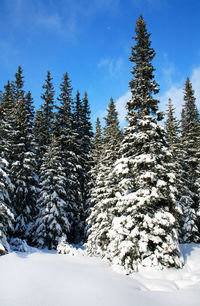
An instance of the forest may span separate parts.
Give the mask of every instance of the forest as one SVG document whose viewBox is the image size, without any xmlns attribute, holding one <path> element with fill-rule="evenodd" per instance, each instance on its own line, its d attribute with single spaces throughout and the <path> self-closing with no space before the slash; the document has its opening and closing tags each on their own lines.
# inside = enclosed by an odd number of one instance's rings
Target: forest
<svg viewBox="0 0 200 306">
<path fill-rule="evenodd" d="M 156 54 L 151 45 L 150 34 L 141 15 L 136 22 L 134 42 L 129 59 L 132 65 L 130 84 L 131 99 L 126 103 L 127 115 L 127 125 L 121 130 L 113 97 L 108 104 L 104 127 L 97 117 L 94 133 L 91 122 L 89 100 L 86 91 L 82 98 L 78 90 L 74 98 L 72 94 L 72 83 L 67 72 L 63 76 L 58 97 L 56 97 L 51 74 L 48 70 L 42 89 L 41 98 L 44 104 L 35 112 L 31 91 L 25 92 L 23 70 L 20 65 L 13 79 L 5 85 L 0 98 L 0 254 L 7 254 L 11 248 L 23 250 L 23 245 L 27 244 L 38 248 L 59 249 L 68 245 L 84 245 L 88 254 L 108 259 L 112 264 L 121 266 L 127 274 L 138 270 L 138 266 L 166 268 L 182 268 L 185 263 L 178 243 L 200 243 L 200 119 L 192 84 L 188 76 L 183 86 L 184 98 L 180 121 L 176 118 L 174 102 L 168 97 L 166 115 L 159 110 L 159 101 L 156 96 L 160 90 L 154 75 L 155 69 L 152 62 Z"/>
</svg>

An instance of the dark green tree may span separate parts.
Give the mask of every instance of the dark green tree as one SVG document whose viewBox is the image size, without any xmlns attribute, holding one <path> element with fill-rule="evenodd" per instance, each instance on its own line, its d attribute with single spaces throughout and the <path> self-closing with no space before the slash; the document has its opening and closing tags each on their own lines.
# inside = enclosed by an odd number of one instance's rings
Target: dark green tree
<svg viewBox="0 0 200 306">
<path fill-rule="evenodd" d="M 15 75 L 15 80 L 11 86 L 9 82 L 5 88 L 2 104 L 4 125 L 3 123 L 1 133 L 2 140 L 3 156 L 8 161 L 10 178 L 14 187 L 10 193 L 11 206 L 15 217 L 15 222 L 13 231 L 13 235 L 23 238 L 29 238 L 29 231 L 33 217 L 35 213 L 35 205 L 37 193 L 37 179 L 35 173 L 35 153 L 32 129 L 33 107 L 30 94 L 26 97 L 23 88 L 24 81 L 23 83 L 22 69 L 19 67 L 18 71 Z"/>
<path fill-rule="evenodd" d="M 185 159 L 186 152 L 180 138 L 180 125 L 174 114 L 176 109 L 173 107 L 171 99 L 169 99 L 168 107 L 167 112 L 167 117 L 165 122 L 166 132 L 166 138 L 173 158 L 174 168 L 173 170 L 176 176 L 176 187 L 178 191 L 177 196 L 177 200 L 180 210 L 177 214 L 179 241 L 182 243 L 197 242 L 199 241 L 199 237 L 197 225 L 197 217 L 194 209 L 193 192 L 189 189 L 190 184 L 189 183 L 190 177 L 189 172 L 188 165 Z"/>
<path fill-rule="evenodd" d="M 200 205 L 198 189 L 197 185 L 197 181 L 199 178 L 199 171 L 200 153 L 199 149 L 200 145 L 200 128 L 199 113 L 196 104 L 196 100 L 194 94 L 194 90 L 192 89 L 192 85 L 189 78 L 187 78 L 185 83 L 184 92 L 184 100 L 185 102 L 183 106 L 182 113 L 182 120 L 181 139 L 182 147 L 184 148 L 183 161 L 183 165 L 187 174 L 188 179 L 187 180 L 187 185 L 192 194 L 193 203 L 191 206 L 195 213 L 196 219 L 195 226 L 191 224 L 191 227 L 195 227 L 198 226 L 200 232 L 200 224 L 199 215 Z M 196 242 L 196 236 L 189 238 Z"/>
<path fill-rule="evenodd" d="M 37 205 L 39 210 L 38 216 L 36 220 L 33 232 L 33 238 L 34 244 L 42 248 L 46 247 L 49 249 L 56 249 L 57 246 L 62 236 L 69 240 L 69 236 L 73 217 L 73 207 L 71 207 L 72 202 L 67 202 L 67 196 L 68 190 L 66 190 L 66 181 L 65 170 L 62 163 L 61 152 L 60 147 L 55 137 L 53 135 L 52 141 L 47 150 L 43 158 L 40 173 L 40 192 Z"/>
<path fill-rule="evenodd" d="M 14 97 L 15 102 L 19 100 L 21 98 L 23 98 L 25 93 L 23 88 L 24 86 L 24 80 L 23 71 L 20 65 L 18 68 L 17 74 L 16 72 L 15 74 L 15 78 L 14 82 L 12 82 L 13 97 Z"/>
<path fill-rule="evenodd" d="M 51 138 L 54 122 L 54 115 L 55 117 L 54 108 L 54 89 L 52 81 L 52 79 L 50 71 L 47 71 L 47 77 L 46 77 L 44 85 L 42 86 L 43 90 L 41 97 L 43 101 L 43 104 L 41 105 L 41 109 L 38 110 L 34 121 L 34 134 L 36 143 L 37 153 L 37 158 L 38 168 L 39 170 L 42 162 L 42 158 L 45 153 L 46 152 L 51 140 Z"/>
<path fill-rule="evenodd" d="M 110 242 L 108 235 L 107 235 L 111 227 L 113 218 L 115 215 L 115 211 L 116 199 L 115 194 L 117 190 L 117 186 L 115 178 L 112 174 L 114 164 L 119 157 L 119 152 L 120 144 L 122 140 L 122 135 L 119 127 L 118 114 L 113 100 L 111 97 L 107 110 L 107 116 L 103 119 L 105 119 L 106 123 L 104 130 L 104 143 L 99 163 L 98 172 L 95 179 L 91 194 L 91 198 L 92 204 L 91 213 L 88 219 L 88 224 L 90 225 L 87 246 L 88 251 L 90 254 L 104 256 L 108 246 Z M 97 121 L 97 136 L 101 138 L 99 127 L 99 121 Z"/>
<path fill-rule="evenodd" d="M 147 31 L 146 24 L 141 15 L 136 23 L 136 29 L 135 44 L 132 48 L 130 60 L 134 65 L 132 71 L 133 78 L 129 83 L 132 95 L 131 99 L 127 102 L 128 118 L 128 125 L 125 129 L 125 134 L 121 146 L 121 151 L 122 157 L 116 162 L 113 174 L 113 176 L 117 176 L 118 184 L 118 190 L 116 193 L 116 214 L 113 219 L 111 228 L 108 234 L 110 241 L 106 252 L 108 257 L 112 263 L 123 266 L 127 273 L 137 270 L 140 265 L 144 266 L 169 267 L 179 268 L 183 266 L 183 259 L 178 246 L 176 227 L 176 220 L 174 216 L 176 212 L 175 175 L 171 172 L 172 166 L 172 156 L 167 146 L 165 139 L 165 130 L 157 123 L 163 116 L 158 110 L 158 100 L 154 97 L 158 92 L 158 85 L 155 80 L 154 75 L 154 69 L 152 61 L 156 53 L 151 46 L 150 35 Z"/>
<path fill-rule="evenodd" d="M 79 240 L 80 234 L 80 226 L 82 229 L 82 223 L 80 219 L 81 209 L 82 211 L 82 205 L 81 190 L 79 178 L 80 164 L 80 156 L 79 158 L 80 146 L 78 134 L 76 129 L 77 125 L 75 121 L 74 115 L 72 111 L 74 106 L 74 103 L 72 97 L 72 92 L 71 81 L 69 78 L 68 73 L 64 74 L 63 81 L 60 86 L 60 94 L 58 100 L 61 106 L 57 107 L 56 120 L 54 125 L 54 129 L 56 137 L 60 147 L 62 159 L 62 163 L 64 168 L 65 174 L 66 188 L 66 200 L 70 205 L 73 212 L 73 218 L 72 223 L 70 229 L 70 233 L 68 236 L 69 242 L 75 242 Z"/>
</svg>

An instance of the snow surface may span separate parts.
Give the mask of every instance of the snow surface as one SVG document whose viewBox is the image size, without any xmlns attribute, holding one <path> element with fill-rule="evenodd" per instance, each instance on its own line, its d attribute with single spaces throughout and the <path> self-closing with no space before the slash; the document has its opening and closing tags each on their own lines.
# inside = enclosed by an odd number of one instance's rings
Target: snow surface
<svg viewBox="0 0 200 306">
<path fill-rule="evenodd" d="M 149 270 L 145 269 L 131 275 L 127 276 L 113 270 L 106 261 L 98 258 L 78 255 L 74 256 L 62 254 L 58 254 L 54 251 L 43 251 L 33 248 L 29 248 L 27 253 L 13 252 L 0 258 L 0 274 L 1 278 L 0 287 L 0 306 L 60 306 L 64 305 L 71 306 L 156 306 L 195 306 L 200 305 L 200 245 L 194 244 L 186 244 L 181 246 L 185 261 L 185 265 L 183 269 L 177 270 L 173 269 L 162 271 Z"/>
</svg>

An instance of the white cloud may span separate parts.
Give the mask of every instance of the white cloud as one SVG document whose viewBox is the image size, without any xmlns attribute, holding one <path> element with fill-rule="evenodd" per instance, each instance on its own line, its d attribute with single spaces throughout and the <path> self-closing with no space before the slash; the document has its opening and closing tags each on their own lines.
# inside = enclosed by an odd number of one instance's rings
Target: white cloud
<svg viewBox="0 0 200 306">
<path fill-rule="evenodd" d="M 160 101 L 160 109 L 163 111 L 165 111 L 167 107 L 167 104 L 170 97 L 175 108 L 175 113 L 176 117 L 180 119 L 180 116 L 183 103 L 183 87 L 179 87 L 179 86 L 172 85 L 163 95 L 158 97 L 158 98 Z"/>
<path fill-rule="evenodd" d="M 126 106 L 127 101 L 131 98 L 131 92 L 129 91 L 127 91 L 123 96 L 119 97 L 116 101 L 116 109 L 118 113 L 119 116 L 119 120 L 121 125 L 125 124 L 126 118 L 127 113 Z"/>
<path fill-rule="evenodd" d="M 176 109 L 176 114 L 175 112 L 176 117 L 180 119 L 180 116 L 182 108 L 184 102 L 183 98 L 184 94 L 183 92 L 184 84 L 180 84 L 171 85 L 171 86 L 163 95 L 158 97 L 160 101 L 160 110 L 165 111 L 166 109 L 166 104 L 168 103 L 168 99 L 171 98 L 172 102 Z M 127 111 L 125 107 L 126 106 L 126 102 L 131 98 L 131 94 L 129 90 L 127 92 L 116 100 L 116 108 L 118 112 L 119 116 L 120 124 L 124 126 L 126 118 Z M 196 67 L 198 68 L 193 69 L 191 78 L 190 78 L 192 85 L 193 88 L 195 92 L 196 102 L 198 109 L 200 109 L 200 67 Z M 102 115 L 104 113 L 105 115 L 105 111 L 102 111 Z"/>
<path fill-rule="evenodd" d="M 109 78 L 113 78 L 115 77 L 120 73 L 121 73 L 123 66 L 123 62 L 124 64 L 123 58 L 120 57 L 116 59 L 112 59 L 108 58 L 100 60 L 100 61 L 97 66 L 99 67 L 97 68 L 106 68 L 107 70 L 107 76 L 111 77 Z"/>
<path fill-rule="evenodd" d="M 173 104 L 176 109 L 176 114 L 175 112 L 176 117 L 180 119 L 181 110 L 184 103 L 183 97 L 184 95 L 183 91 L 184 87 L 184 83 L 180 84 L 180 83 L 177 85 L 171 85 L 171 86 L 163 95 L 159 97 L 160 102 L 160 107 L 164 112 L 166 109 L 166 104 L 168 103 L 168 99 L 171 98 Z M 200 67 L 198 67 L 194 69 L 193 68 L 192 75 L 190 78 L 192 85 L 194 92 L 195 90 L 196 104 L 199 109 L 200 107 Z"/>
<path fill-rule="evenodd" d="M 60 30 L 62 27 L 62 22 L 60 16 L 56 13 L 51 15 L 47 14 L 39 15 L 36 20 L 37 24 L 38 24 L 47 28 L 56 30 Z"/>
</svg>

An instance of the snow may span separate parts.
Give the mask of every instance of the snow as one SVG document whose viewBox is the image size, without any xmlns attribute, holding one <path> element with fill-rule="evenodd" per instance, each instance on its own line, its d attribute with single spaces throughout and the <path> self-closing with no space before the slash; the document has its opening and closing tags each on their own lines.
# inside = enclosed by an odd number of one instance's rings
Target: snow
<svg viewBox="0 0 200 306">
<path fill-rule="evenodd" d="M 0 258 L 0 271 L 1 275 L 0 296 L 0 305 L 3 306 L 62 306 L 66 305 L 71 306 L 144 306 L 198 306 L 200 297 L 200 245 L 194 244 L 181 245 L 181 249 L 184 255 L 185 265 L 183 269 L 177 270 L 173 269 L 161 271 L 157 271 L 149 268 L 141 269 L 140 271 L 129 276 L 123 275 L 119 270 L 116 272 L 110 267 L 107 261 L 98 258 L 78 255 L 73 256 L 62 254 L 58 254 L 54 251 L 43 251 L 29 247 L 27 253 L 13 252 Z"/>
</svg>

